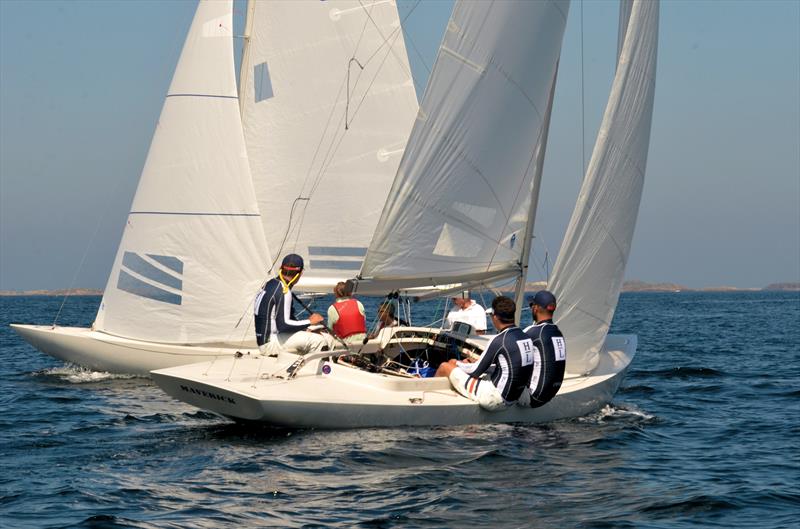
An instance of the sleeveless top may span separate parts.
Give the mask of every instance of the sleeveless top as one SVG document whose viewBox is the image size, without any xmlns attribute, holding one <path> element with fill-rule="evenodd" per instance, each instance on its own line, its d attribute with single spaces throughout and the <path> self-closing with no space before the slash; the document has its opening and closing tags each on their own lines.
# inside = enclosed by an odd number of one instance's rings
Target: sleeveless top
<svg viewBox="0 0 800 529">
<path fill-rule="evenodd" d="M 333 306 L 338 315 L 338 320 L 333 326 L 334 333 L 341 338 L 346 338 L 352 335 L 362 333 L 366 333 L 366 324 L 365 317 L 361 313 L 356 299 L 352 298 L 335 302 Z"/>
</svg>

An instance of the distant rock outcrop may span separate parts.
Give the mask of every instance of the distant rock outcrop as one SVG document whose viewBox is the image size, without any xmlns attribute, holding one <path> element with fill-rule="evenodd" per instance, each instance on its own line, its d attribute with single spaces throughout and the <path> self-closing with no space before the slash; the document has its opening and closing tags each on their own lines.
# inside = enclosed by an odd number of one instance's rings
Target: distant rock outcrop
<svg viewBox="0 0 800 529">
<path fill-rule="evenodd" d="M 675 292 L 691 290 L 682 285 L 671 283 L 648 283 L 636 280 L 632 280 L 630 281 L 625 281 L 622 288 L 622 292 Z"/>
<path fill-rule="evenodd" d="M 773 283 L 766 286 L 761 290 L 770 291 L 800 291 L 800 282 L 784 282 L 782 283 Z"/>
<path fill-rule="evenodd" d="M 86 289 L 81 288 L 77 289 L 72 289 L 68 290 L 64 289 L 56 290 L 36 290 L 14 291 L 0 291 L 0 296 L 62 296 L 66 295 L 77 296 L 101 296 L 104 291 L 97 289 Z"/>
</svg>

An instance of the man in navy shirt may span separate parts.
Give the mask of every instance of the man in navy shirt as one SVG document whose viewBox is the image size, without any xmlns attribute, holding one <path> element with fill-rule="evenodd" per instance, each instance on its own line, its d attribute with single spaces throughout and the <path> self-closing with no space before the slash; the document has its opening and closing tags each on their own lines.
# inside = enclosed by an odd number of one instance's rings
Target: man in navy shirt
<svg viewBox="0 0 800 529">
<path fill-rule="evenodd" d="M 534 346 L 534 361 L 532 373 L 528 386 L 520 398 L 519 405 L 528 406 L 533 408 L 541 406 L 550 401 L 557 393 L 561 386 L 564 376 L 566 360 L 566 347 L 564 338 L 557 325 L 553 323 L 553 314 L 556 309 L 556 298 L 551 292 L 543 290 L 528 298 L 535 323 L 524 330 L 525 334 L 532 339 Z"/>
<path fill-rule="evenodd" d="M 503 410 L 516 403 L 531 378 L 534 359 L 533 353 L 534 349 L 533 342 L 514 322 L 516 303 L 506 296 L 499 296 L 492 301 L 492 322 L 498 332 L 478 360 L 471 363 L 454 360 L 441 364 L 435 375 L 440 376 L 448 376 L 454 388 L 462 395 L 479 403 L 482 408 L 491 411 Z"/>
<path fill-rule="evenodd" d="M 330 341 L 320 334 L 307 331 L 308 327 L 323 322 L 323 317 L 316 313 L 310 314 L 309 319 L 297 320 L 293 306 L 294 296 L 291 290 L 300 278 L 304 268 L 304 262 L 301 256 L 294 254 L 289 254 L 284 257 L 278 275 L 267 282 L 256 298 L 254 304 L 255 331 L 257 343 L 262 353 L 278 345 L 290 350 L 295 350 L 302 353 L 317 352 L 330 345 Z"/>
</svg>

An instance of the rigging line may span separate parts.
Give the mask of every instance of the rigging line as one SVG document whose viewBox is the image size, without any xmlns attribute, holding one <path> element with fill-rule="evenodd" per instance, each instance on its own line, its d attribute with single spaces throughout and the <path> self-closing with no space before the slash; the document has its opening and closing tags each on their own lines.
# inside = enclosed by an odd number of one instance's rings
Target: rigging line
<svg viewBox="0 0 800 529">
<path fill-rule="evenodd" d="M 352 63 L 355 61 L 363 72 L 365 66 L 361 64 L 356 57 L 357 52 L 366 30 L 368 23 L 372 18 L 369 12 L 360 0 L 359 3 L 367 16 L 364 20 L 359 38 L 351 57 L 348 62 L 347 69 L 347 90 L 345 116 L 345 130 L 349 129 L 347 117 L 349 111 L 350 97 L 350 74 Z M 359 76 L 356 80 L 356 85 L 360 77 L 360 73 Z M 371 10 L 375 4 L 370 5 Z M 355 89 L 355 84 L 352 88 Z"/>
<path fill-rule="evenodd" d="M 85 262 L 86 258 L 99 230 L 100 225 L 108 210 L 110 202 L 107 202 L 105 209 L 101 210 L 101 213 L 97 220 L 97 222 L 93 233 L 89 240 L 77 269 L 74 274 L 72 280 L 53 321 L 52 328 L 55 328 L 58 320 L 68 297 L 73 289 L 78 276 Z"/>
<path fill-rule="evenodd" d="M 348 64 L 348 71 L 340 86 L 331 106 L 330 111 L 321 135 L 307 169 L 301 189 L 301 195 L 296 198 L 291 210 L 286 231 L 277 255 L 279 256 L 282 252 L 290 232 L 296 203 L 301 200 L 310 201 L 313 191 L 307 194 L 309 196 L 303 197 L 302 192 L 306 187 L 323 144 L 326 143 L 325 138 L 330 129 L 331 123 L 337 107 L 336 103 L 339 99 L 346 85 L 349 93 L 349 62 Z M 363 39 L 369 19 L 365 19 L 358 39 L 352 53 L 352 57 L 354 58 Z M 333 144 L 336 140 L 337 134 L 340 129 L 337 124 L 331 139 L 326 153 L 323 157 L 320 167 L 325 166 L 325 162 Z M 316 177 L 312 180 L 311 189 L 316 189 L 317 186 L 316 182 L 319 177 L 319 172 Z M 299 238 L 300 230 L 298 230 L 295 239 L 294 246 L 296 247 Z M 303 208 L 300 224 L 302 227 L 302 222 L 307 208 Z M 277 260 L 277 256 L 273 263 L 273 268 Z M 347 103 L 349 107 L 349 94 Z"/>
<path fill-rule="evenodd" d="M 420 2 L 418 1 L 403 19 L 400 26 L 391 33 L 389 37 L 394 39 L 390 44 L 388 38 L 384 38 L 384 41 L 366 61 L 362 64 L 362 71 L 384 46 L 389 45 L 389 49 L 377 69 L 372 79 L 354 112 L 352 116 L 353 120 L 358 113 L 371 88 L 378 76 L 390 53 L 393 52 L 393 46 L 398 36 L 402 35 L 402 24 L 414 11 Z M 324 175 L 327 171 L 335 156 L 345 136 L 343 132 L 336 143 L 335 135 L 329 146 L 328 151 L 323 158 L 323 161 L 317 174 L 313 181 L 312 186 L 306 197 L 301 197 L 305 200 L 310 200 L 316 191 Z M 317 154 L 324 140 L 324 133 L 327 132 L 335 107 L 331 111 L 323 133 L 323 137 L 320 141 L 315 152 L 314 158 L 316 159 Z M 349 65 L 346 80 L 348 90 L 349 88 Z M 354 90 L 361 76 L 360 74 L 353 85 Z M 309 173 L 312 171 L 313 163 L 309 167 Z M 344 82 L 340 88 L 339 95 L 345 84 Z M 296 236 L 296 242 L 299 238 L 299 230 Z M 372 19 L 368 12 L 364 9 L 370 19 Z M 305 215 L 305 207 L 302 214 Z M 348 107 L 349 105 L 349 96 L 348 98 Z M 347 116 L 344 116 L 346 122 Z M 373 19 L 373 24 L 375 23 Z"/>
<path fill-rule="evenodd" d="M 521 179 L 516 196 L 518 198 L 522 196 L 522 186 L 526 180 L 525 176 L 529 174 L 532 165 L 537 155 L 540 151 L 540 144 L 544 131 L 544 126 L 547 120 L 543 120 L 539 132 L 537 139 L 532 151 L 531 156 Z M 500 245 L 501 240 L 498 240 L 491 257 L 488 261 L 486 271 L 489 271 Z M 502 235 L 508 227 L 511 219 L 511 215 L 505 215 L 506 221 L 500 235 L 500 239 L 502 239 Z M 512 204 L 511 214 L 512 213 L 516 204 L 516 198 L 515 200 L 515 204 Z M 524 263 L 520 263 L 520 267 L 524 268 Z M 555 78 L 552 82 L 555 83 Z"/>
<path fill-rule="evenodd" d="M 396 58 L 398 58 L 393 46 L 397 40 L 403 33 L 403 24 L 411 15 L 421 2 L 418 0 L 405 17 L 400 21 L 400 25 L 390 33 L 388 37 L 385 36 L 368 12 L 367 15 L 377 30 L 383 40 L 383 42 L 367 59 L 364 63 L 364 68 L 368 65 L 376 55 L 380 52 L 383 47 L 388 45 L 388 50 L 371 81 L 369 85 L 365 91 L 353 116 L 357 113 L 366 98 L 369 94 L 369 91 L 378 75 L 381 71 L 390 53 Z M 413 75 L 400 59 L 400 63 L 405 71 L 411 78 L 414 81 Z M 354 89 L 360 79 L 360 74 L 354 85 Z"/>
<path fill-rule="evenodd" d="M 364 10 L 368 18 L 372 23 L 383 40 L 383 42 L 370 57 L 367 62 L 377 54 L 382 46 L 388 44 L 388 40 L 399 30 L 402 31 L 403 24 L 413 12 L 419 4 L 419 0 L 417 2 L 408 13 L 400 22 L 399 27 L 395 29 L 394 28 L 387 38 L 383 33 L 380 27 L 371 16 L 370 12 L 367 11 L 361 0 L 359 2 Z M 405 65 L 401 57 L 392 49 L 392 53 L 399 62 L 400 65 L 407 74 L 413 78 L 412 72 Z M 389 47 L 393 48 L 393 43 Z M 372 4 L 371 8 L 376 4 Z M 399 9 L 398 11 L 398 18 L 399 16 Z"/>
<path fill-rule="evenodd" d="M 393 52 L 392 48 L 394 41 L 390 44 L 378 28 L 378 30 L 384 41 L 366 60 L 363 64 L 355 58 L 355 53 L 348 63 L 346 82 L 347 89 L 346 110 L 344 117 L 344 130 L 349 130 L 349 125 L 355 117 L 360 109 L 371 88 L 381 71 L 389 52 Z M 388 43 L 389 45 L 388 51 L 375 73 L 367 88 L 364 92 L 357 107 L 353 113 L 352 119 L 348 121 L 350 102 L 350 67 L 352 62 L 355 61 L 361 69 L 352 87 L 354 92 L 360 80 L 364 70 L 369 63 Z M 344 132 L 342 133 L 337 144 L 335 136 L 332 140 L 322 162 L 308 194 L 309 198 L 314 194 L 335 156 L 344 138 Z M 394 35 L 395 40 L 402 33 L 396 30 L 389 35 Z M 377 26 L 368 11 L 365 10 L 369 19 Z"/>
<path fill-rule="evenodd" d="M 422 64 L 428 73 L 429 75 L 431 72 L 431 68 L 427 64 L 424 57 L 416 46 L 410 34 L 404 27 L 404 39 L 408 41 L 419 58 Z M 417 6 L 422 0 L 417 0 L 417 1 L 410 11 L 408 15 L 403 19 L 403 21 L 407 20 L 410 15 Z"/>
<path fill-rule="evenodd" d="M 377 69 L 376 73 L 373 77 L 363 95 L 353 115 L 353 120 L 358 112 L 369 93 L 370 90 L 382 68 L 391 53 L 392 53 L 394 44 L 398 37 L 402 35 L 402 31 L 399 31 L 399 28 L 393 32 L 393 40 L 389 47 L 387 53 L 384 55 L 383 59 Z M 368 59 L 368 61 L 364 63 L 365 67 L 371 59 L 377 54 L 379 48 L 373 56 Z M 413 75 L 412 80 L 413 82 Z"/>
<path fill-rule="evenodd" d="M 584 5 L 584 1 L 580 0 L 580 60 L 581 70 L 580 75 L 581 97 L 581 151 L 579 181 L 582 181 L 584 177 L 586 169 L 585 150 L 585 88 L 584 77 L 585 73 L 584 68 L 584 17 L 583 13 Z"/>
<path fill-rule="evenodd" d="M 336 102 L 339 101 L 342 91 L 349 82 L 349 64 L 348 71 L 346 76 L 344 77 L 337 93 L 333 100 L 330 111 L 321 135 L 311 159 L 307 170 L 301 190 L 306 188 L 306 184 L 313 171 L 314 166 L 322 146 L 325 142 L 325 137 L 330 127 L 337 106 Z M 365 19 L 358 39 L 356 43 L 351 56 L 354 58 L 363 39 L 368 22 L 368 19 Z M 334 131 L 334 138 L 331 142 L 335 141 L 336 133 Z M 338 125 L 335 130 L 339 130 Z M 310 196 L 305 199 L 310 199 Z M 302 196 L 296 199 L 302 198 Z"/>
<path fill-rule="evenodd" d="M 287 225 L 285 233 L 280 246 L 276 253 L 271 265 L 270 269 L 274 270 L 276 264 L 281 255 L 286 242 L 289 236 L 291 229 L 292 224 L 292 220 L 296 206 L 299 201 L 307 201 L 311 198 L 302 197 L 298 197 L 293 201 L 289 216 L 289 221 Z"/>
<path fill-rule="evenodd" d="M 318 155 L 322 146 L 325 141 L 325 137 L 330 127 L 337 106 L 336 102 L 339 101 L 342 91 L 346 85 L 349 91 L 349 62 L 348 64 L 348 71 L 340 86 L 331 106 L 331 108 L 320 138 L 307 170 L 303 185 L 300 189 L 305 189 L 308 179 L 312 173 Z M 369 19 L 365 18 L 358 39 L 350 57 L 355 58 L 364 36 Z M 336 133 L 334 131 L 334 138 L 331 142 L 335 141 Z M 339 130 L 338 125 L 335 130 Z"/>
<path fill-rule="evenodd" d="M 346 97 L 345 118 L 345 130 L 349 130 L 349 126 L 348 119 L 350 104 L 350 75 L 352 63 L 355 62 L 363 73 L 364 67 L 354 56 L 348 61 L 347 76 L 347 93 Z M 358 78 L 360 79 L 360 74 Z M 358 80 L 357 78 L 356 84 Z"/>
<path fill-rule="evenodd" d="M 406 21 L 418 6 L 420 2 L 418 1 L 401 21 L 400 26 L 391 32 L 388 38 L 384 37 L 381 31 L 380 35 L 385 40 L 364 62 L 362 68 L 365 68 L 378 53 L 388 44 L 389 46 L 388 51 L 378 67 L 369 85 L 362 96 L 350 122 L 351 123 L 359 111 L 371 88 L 381 71 L 389 55 L 393 50 L 394 43 L 399 36 L 402 35 L 402 23 Z M 332 142 L 328 152 L 323 159 L 328 159 L 321 166 L 311 190 L 308 194 L 309 198 L 314 194 L 324 174 L 332 162 L 335 155 L 344 138 L 343 134 L 334 148 Z M 353 86 L 354 90 L 360 79 L 360 73 Z M 375 24 L 370 14 L 365 8 L 368 17 Z M 393 38 L 392 42 L 388 41 Z"/>
</svg>

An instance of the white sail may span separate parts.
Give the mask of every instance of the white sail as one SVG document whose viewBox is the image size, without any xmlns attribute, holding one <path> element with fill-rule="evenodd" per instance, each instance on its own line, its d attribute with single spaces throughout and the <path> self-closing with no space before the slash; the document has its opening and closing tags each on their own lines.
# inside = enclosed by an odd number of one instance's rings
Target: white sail
<svg viewBox="0 0 800 529">
<path fill-rule="evenodd" d="M 200 1 L 167 95 L 95 324 L 95 329 L 123 337 L 168 343 L 211 343 L 242 339 L 245 330 L 234 331 L 270 263 L 250 175 L 240 118 L 233 60 L 232 1 Z"/>
<path fill-rule="evenodd" d="M 306 270 L 298 289 L 321 289 L 358 273 L 407 141 L 418 106 L 396 4 L 390 0 L 342 0 L 321 2 L 271 1 L 250 1 L 248 8 L 250 33 L 245 50 L 242 69 L 242 116 L 250 163 L 268 244 L 276 258 L 293 251 L 306 257 Z"/>
<path fill-rule="evenodd" d="M 394 288 L 489 280 L 520 275 L 523 238 L 531 206 L 538 143 L 544 132 L 549 95 L 559 57 L 569 3 L 565 1 L 458 2 L 451 16 L 414 129 L 364 264 L 359 292 Z"/>
<path fill-rule="evenodd" d="M 655 85 L 659 5 L 657 0 L 635 0 L 629 10 L 625 35 L 608 103 L 588 169 L 552 275 L 550 286 L 558 298 L 558 324 L 570 344 L 566 370 L 575 373 L 590 372 L 594 367 L 615 311 L 631 244 L 642 191 L 648 150 Z M 628 7 L 624 1 L 621 8 L 624 12 Z"/>
</svg>

